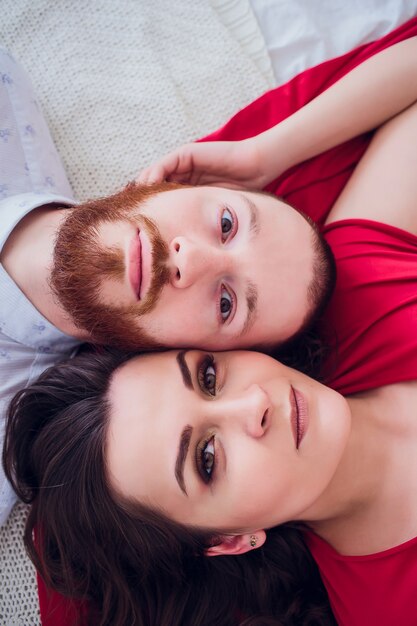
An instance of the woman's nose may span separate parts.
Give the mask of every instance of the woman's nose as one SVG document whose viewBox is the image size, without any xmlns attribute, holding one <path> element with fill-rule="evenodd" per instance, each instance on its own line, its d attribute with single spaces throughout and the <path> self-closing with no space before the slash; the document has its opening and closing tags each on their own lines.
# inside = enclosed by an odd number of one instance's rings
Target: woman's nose
<svg viewBox="0 0 417 626">
<path fill-rule="evenodd" d="M 263 436 L 269 427 L 270 421 L 270 415 L 272 406 L 270 397 L 264 389 L 257 384 L 252 384 L 245 392 L 240 395 L 239 399 L 234 401 L 232 411 L 237 422 L 245 431 L 250 437 L 259 438 Z"/>
<path fill-rule="evenodd" d="M 217 273 L 221 271 L 221 254 L 210 247 L 210 246 L 195 242 L 185 237 L 177 237 L 170 242 L 171 280 L 172 285 L 178 288 L 187 288 L 200 279 Z"/>
</svg>

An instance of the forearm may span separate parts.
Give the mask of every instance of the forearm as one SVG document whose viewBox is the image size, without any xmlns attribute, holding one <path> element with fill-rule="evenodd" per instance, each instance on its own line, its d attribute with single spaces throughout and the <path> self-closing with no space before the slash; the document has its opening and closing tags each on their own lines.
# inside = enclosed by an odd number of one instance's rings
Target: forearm
<svg viewBox="0 0 417 626">
<path fill-rule="evenodd" d="M 367 60 L 297 112 L 273 128 L 259 135 L 255 139 L 259 156 L 271 179 L 288 168 L 380 125 L 412 104 L 417 98 L 417 37 L 413 37 L 381 52 Z"/>
</svg>

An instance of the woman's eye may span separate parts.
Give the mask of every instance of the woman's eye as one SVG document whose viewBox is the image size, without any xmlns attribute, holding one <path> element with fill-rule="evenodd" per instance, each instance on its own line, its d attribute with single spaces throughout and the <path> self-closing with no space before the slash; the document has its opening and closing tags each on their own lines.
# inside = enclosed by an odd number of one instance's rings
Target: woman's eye
<svg viewBox="0 0 417 626">
<path fill-rule="evenodd" d="M 217 388 L 217 379 L 216 366 L 212 355 L 206 355 L 203 361 L 199 367 L 197 372 L 199 386 L 203 392 L 211 396 L 215 396 Z"/>
<path fill-rule="evenodd" d="M 221 214 L 221 225 L 222 241 L 224 242 L 228 239 L 230 234 L 233 230 L 234 224 L 234 219 L 233 215 L 229 209 L 225 207 Z"/>
<path fill-rule="evenodd" d="M 205 388 L 211 395 L 215 395 L 216 387 L 216 372 L 213 365 L 211 365 L 206 368 L 206 370 L 204 374 L 204 384 Z"/>
<path fill-rule="evenodd" d="M 202 391 L 211 395 L 212 396 L 216 395 L 217 378 L 216 371 L 216 364 L 214 363 L 214 359 L 212 355 L 208 354 L 205 358 L 200 367 L 198 373 L 198 382 Z"/>
<path fill-rule="evenodd" d="M 220 312 L 222 321 L 227 321 L 232 311 L 233 305 L 233 298 L 229 293 L 223 285 L 221 290 L 220 305 Z"/>
<path fill-rule="evenodd" d="M 202 445 L 200 455 L 200 465 L 201 469 L 202 477 L 205 482 L 210 482 L 214 468 L 215 462 L 215 453 L 214 440 L 215 438 L 213 434 L 207 442 Z"/>
</svg>

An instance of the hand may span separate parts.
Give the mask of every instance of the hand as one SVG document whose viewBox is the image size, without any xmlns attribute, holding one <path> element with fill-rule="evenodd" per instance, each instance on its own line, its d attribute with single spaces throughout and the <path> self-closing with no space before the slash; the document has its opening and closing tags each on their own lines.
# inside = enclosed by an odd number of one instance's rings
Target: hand
<svg viewBox="0 0 417 626">
<path fill-rule="evenodd" d="M 261 189 L 270 182 L 265 173 L 261 171 L 261 161 L 256 138 L 240 141 L 218 142 L 188 143 L 173 151 L 142 171 L 137 178 L 137 182 L 143 184 L 159 183 L 165 180 L 196 185 L 215 185 L 236 188 Z"/>
</svg>

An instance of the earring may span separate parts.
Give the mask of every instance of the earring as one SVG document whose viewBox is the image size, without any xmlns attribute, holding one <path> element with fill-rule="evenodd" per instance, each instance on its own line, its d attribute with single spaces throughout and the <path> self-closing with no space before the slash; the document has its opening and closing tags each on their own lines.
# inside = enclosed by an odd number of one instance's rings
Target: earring
<svg viewBox="0 0 417 626">
<path fill-rule="evenodd" d="M 256 535 L 251 535 L 250 538 L 250 546 L 254 548 L 255 547 L 256 547 L 258 539 Z"/>
</svg>

